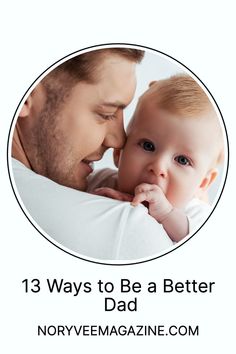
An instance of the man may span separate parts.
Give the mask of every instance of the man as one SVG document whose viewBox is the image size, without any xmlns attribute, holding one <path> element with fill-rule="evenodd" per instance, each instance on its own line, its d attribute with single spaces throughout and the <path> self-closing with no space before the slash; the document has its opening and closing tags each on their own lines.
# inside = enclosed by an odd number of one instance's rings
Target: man
<svg viewBox="0 0 236 354">
<path fill-rule="evenodd" d="M 122 203 L 112 200 L 79 192 L 86 191 L 88 175 L 92 172 L 92 162 L 101 159 L 107 148 L 123 148 L 125 137 L 123 125 L 123 110 L 132 100 L 136 86 L 135 71 L 136 63 L 140 62 L 144 52 L 135 49 L 121 48 L 106 48 L 79 55 L 65 62 L 53 70 L 38 84 L 25 101 L 18 118 L 14 132 L 12 148 L 14 178 L 21 198 L 26 208 L 42 230 L 57 241 L 71 250 L 83 255 L 101 259 L 135 259 L 152 255 L 170 246 L 171 242 L 150 216 L 146 215 L 145 221 L 139 222 L 140 216 L 147 212 L 144 207 L 133 208 L 127 203 Z"/>
</svg>

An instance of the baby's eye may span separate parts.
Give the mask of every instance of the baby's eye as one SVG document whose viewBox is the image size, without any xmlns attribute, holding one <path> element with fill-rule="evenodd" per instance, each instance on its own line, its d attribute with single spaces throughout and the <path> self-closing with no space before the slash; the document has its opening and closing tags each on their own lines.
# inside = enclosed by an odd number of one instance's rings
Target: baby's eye
<svg viewBox="0 0 236 354">
<path fill-rule="evenodd" d="M 175 160 L 176 161 L 180 164 L 183 165 L 191 165 L 191 164 L 190 160 L 186 157 L 182 155 L 180 155 L 176 157 Z"/>
<path fill-rule="evenodd" d="M 142 141 L 140 145 L 141 145 L 142 148 L 146 151 L 155 151 L 155 147 L 153 143 L 149 141 L 145 141 L 147 140 L 143 141 Z"/>
</svg>

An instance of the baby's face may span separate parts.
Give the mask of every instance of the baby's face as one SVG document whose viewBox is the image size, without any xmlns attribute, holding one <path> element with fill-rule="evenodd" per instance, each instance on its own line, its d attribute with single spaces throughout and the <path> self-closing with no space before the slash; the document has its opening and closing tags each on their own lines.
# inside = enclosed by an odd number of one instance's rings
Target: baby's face
<svg viewBox="0 0 236 354">
<path fill-rule="evenodd" d="M 215 120 L 207 117 L 182 118 L 168 112 L 157 109 L 150 99 L 147 103 L 144 98 L 136 110 L 133 123 L 129 129 L 127 142 L 121 154 L 119 162 L 118 183 L 119 190 L 133 195 L 135 187 L 141 183 L 157 184 L 163 191 L 169 201 L 176 207 L 184 207 L 194 196 L 199 189 L 206 188 L 211 179 L 212 172 L 211 167 L 217 152 L 217 144 L 214 135 L 216 128 L 216 124 Z"/>
</svg>

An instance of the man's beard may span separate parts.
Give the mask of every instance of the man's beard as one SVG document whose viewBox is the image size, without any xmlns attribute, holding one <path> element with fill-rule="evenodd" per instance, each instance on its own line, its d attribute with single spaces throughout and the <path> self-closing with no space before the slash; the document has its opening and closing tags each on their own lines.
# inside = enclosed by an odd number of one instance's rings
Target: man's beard
<svg viewBox="0 0 236 354">
<path fill-rule="evenodd" d="M 63 118 L 60 114 L 62 110 L 62 104 L 55 105 L 55 99 L 53 103 L 48 99 L 38 117 L 37 116 L 37 121 L 32 130 L 31 142 L 32 150 L 35 154 L 31 160 L 34 162 L 32 166 L 35 172 L 48 178 L 62 185 L 73 188 L 85 190 L 85 181 L 80 183 L 78 173 L 78 166 L 81 161 L 73 156 L 72 146 L 70 146 L 70 140 L 61 127 L 60 120 Z"/>
</svg>

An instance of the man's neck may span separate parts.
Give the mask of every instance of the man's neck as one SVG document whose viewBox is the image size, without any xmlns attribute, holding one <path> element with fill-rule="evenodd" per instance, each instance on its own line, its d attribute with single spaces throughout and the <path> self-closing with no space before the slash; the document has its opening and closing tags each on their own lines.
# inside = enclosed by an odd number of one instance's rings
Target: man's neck
<svg viewBox="0 0 236 354">
<path fill-rule="evenodd" d="M 28 159 L 24 150 L 23 145 L 20 138 L 20 134 L 19 133 L 17 124 L 16 124 L 13 135 L 12 146 L 12 157 L 18 160 L 30 169 L 32 169 L 31 165 Z"/>
</svg>

